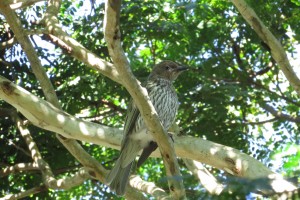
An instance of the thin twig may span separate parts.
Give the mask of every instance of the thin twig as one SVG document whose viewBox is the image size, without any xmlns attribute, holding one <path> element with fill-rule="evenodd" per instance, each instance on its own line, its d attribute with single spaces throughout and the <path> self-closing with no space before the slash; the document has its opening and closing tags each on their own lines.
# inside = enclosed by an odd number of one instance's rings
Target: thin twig
<svg viewBox="0 0 300 200">
<path fill-rule="evenodd" d="M 7 200 L 12 200 L 21 199 L 29 196 L 35 194 L 39 193 L 43 191 L 45 191 L 48 189 L 43 185 L 35 187 L 34 187 L 25 191 L 17 193 L 18 194 L 10 194 L 3 197 L 0 199 Z"/>
<path fill-rule="evenodd" d="M 0 169 L 0 177 L 3 177 L 8 175 L 17 173 L 17 172 L 34 171 L 40 170 L 37 164 L 33 163 L 18 163 L 18 164 L 11 166 L 6 167 L 2 169 Z"/>
<path fill-rule="evenodd" d="M 271 114 L 277 118 L 286 120 L 287 121 L 298 123 L 300 123 L 300 117 L 292 116 L 285 114 L 280 111 L 277 111 L 276 109 L 269 105 L 265 103 L 262 107 L 267 111 L 271 113 Z"/>
</svg>

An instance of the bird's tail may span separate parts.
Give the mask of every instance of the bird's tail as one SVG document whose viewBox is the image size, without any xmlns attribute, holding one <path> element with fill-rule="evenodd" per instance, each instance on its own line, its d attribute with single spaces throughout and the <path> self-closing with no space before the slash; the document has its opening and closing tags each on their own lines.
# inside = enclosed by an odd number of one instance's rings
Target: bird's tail
<svg viewBox="0 0 300 200">
<path fill-rule="evenodd" d="M 121 158 L 119 158 L 115 164 L 115 165 L 108 175 L 106 181 L 109 186 L 110 184 L 110 189 L 113 191 L 115 191 L 117 195 L 124 195 L 127 183 L 128 183 L 130 173 L 133 162 L 129 163 L 126 167 L 122 168 L 121 163 Z"/>
</svg>

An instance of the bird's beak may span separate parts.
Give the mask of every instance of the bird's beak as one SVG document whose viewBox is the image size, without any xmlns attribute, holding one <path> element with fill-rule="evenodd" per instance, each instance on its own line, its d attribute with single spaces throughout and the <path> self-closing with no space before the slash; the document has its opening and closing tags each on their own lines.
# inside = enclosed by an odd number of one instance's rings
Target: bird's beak
<svg viewBox="0 0 300 200">
<path fill-rule="evenodd" d="M 188 70 L 188 67 L 183 66 L 179 66 L 177 69 L 178 72 L 182 72 Z"/>
</svg>

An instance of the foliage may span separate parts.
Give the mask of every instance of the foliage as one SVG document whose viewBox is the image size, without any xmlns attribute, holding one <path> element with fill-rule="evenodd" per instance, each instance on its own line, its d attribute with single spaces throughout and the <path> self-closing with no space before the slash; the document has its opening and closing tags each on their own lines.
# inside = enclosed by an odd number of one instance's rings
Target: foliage
<svg viewBox="0 0 300 200">
<path fill-rule="evenodd" d="M 175 84 L 179 94 L 180 108 L 177 118 L 183 134 L 199 137 L 238 149 L 253 156 L 274 170 L 278 170 L 290 177 L 299 176 L 299 125 L 286 117 L 272 115 L 264 106 L 268 104 L 278 111 L 299 119 L 299 98 L 288 84 L 270 54 L 269 49 L 246 23 L 231 3 L 226 1 L 210 1 L 206 0 L 196 1 L 148 1 L 142 2 L 126 0 L 122 5 L 121 26 L 123 47 L 131 63 L 132 69 L 137 77 L 143 82 L 154 64 L 164 59 L 175 60 L 190 67 L 189 71 Z M 63 109 L 69 113 L 88 120 L 114 127 L 122 127 L 129 98 L 128 93 L 118 84 L 69 57 L 64 51 L 48 44 L 44 36 L 31 37 L 49 77 L 54 86 Z M 86 1 L 63 1 L 60 16 L 65 29 L 75 39 L 94 53 L 109 61 L 109 56 L 103 36 L 103 22 L 104 4 L 96 2 L 92 11 Z M 265 23 L 281 42 L 292 58 L 297 56 L 295 46 L 300 39 L 299 6 L 298 1 L 254 1 L 250 4 Z M 0 62 L 0 74 L 35 94 L 43 96 L 40 88 L 31 70 L 27 59 L 19 45 L 15 44 L 10 48 L 0 50 L 0 59 L 12 63 L 8 66 Z M 30 128 L 43 156 L 57 174 L 61 176 L 79 168 L 79 164 L 56 139 L 54 134 L 47 133 L 43 130 L 31 126 Z M 1 117 L 0 122 L 0 148 L 1 166 L 31 161 L 26 144 L 16 129 L 14 122 L 7 117 Z M 99 182 L 87 181 L 84 184 L 68 191 L 44 191 L 33 196 L 37 198 L 47 198 L 68 199 L 84 196 L 81 198 L 113 198 L 106 186 Z M 41 182 L 41 174 L 33 173 L 9 175 L 0 184 L 2 195 L 32 188 Z M 168 191 L 161 159 L 150 159 L 137 171 L 144 179 L 155 182 Z M 111 168 L 114 159 L 118 156 L 118 152 L 104 147 L 83 143 L 84 148 L 107 168 Z M 45 5 L 40 4 L 21 10 L 18 14 L 26 28 L 33 29 L 39 27 L 34 22 L 41 18 Z M 182 166 L 188 197 L 195 199 L 208 197 L 203 189 L 189 173 L 186 168 Z M 13 33 L 0 22 L 0 43 L 13 37 Z M 220 178 L 224 178 L 224 173 L 214 169 L 209 170 Z M 7 103 L 0 101 L 1 108 L 12 108 Z M 0 20 L 5 21 L 4 17 L 0 16 Z M 249 195 L 248 191 L 242 195 Z"/>
</svg>

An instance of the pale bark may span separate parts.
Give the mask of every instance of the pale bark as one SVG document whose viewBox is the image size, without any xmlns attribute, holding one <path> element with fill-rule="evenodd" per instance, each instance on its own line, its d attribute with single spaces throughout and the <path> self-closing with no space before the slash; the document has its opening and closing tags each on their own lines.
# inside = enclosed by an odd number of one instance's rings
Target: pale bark
<svg viewBox="0 0 300 200">
<path fill-rule="evenodd" d="M 155 183 L 152 182 L 148 182 L 141 179 L 140 176 L 134 175 L 133 174 L 130 178 L 130 185 L 135 188 L 139 190 L 139 191 L 143 191 L 144 193 L 149 194 L 155 198 L 156 199 L 171 200 L 172 198 L 162 189 L 156 186 Z"/>
<path fill-rule="evenodd" d="M 23 122 L 20 118 L 16 116 L 16 121 L 17 127 L 19 130 L 28 147 L 31 154 L 31 155 L 34 165 L 35 163 L 40 170 L 42 174 L 43 180 L 44 183 L 47 187 L 52 188 L 52 183 L 56 181 L 54 177 L 54 175 L 49 165 L 42 157 L 38 148 L 29 131 L 23 123 Z"/>
<path fill-rule="evenodd" d="M 35 125 L 41 128 L 58 133 L 67 138 L 71 138 L 96 144 L 117 149 L 120 148 L 122 137 L 122 130 L 84 121 L 68 114 L 56 108 L 44 100 L 39 98 L 20 87 L 15 85 L 8 80 L 0 76 L 0 98 L 4 100 L 13 106 Z M 267 177 L 274 179 L 274 183 L 280 183 L 280 187 L 275 184 L 271 186 L 274 190 L 279 192 L 286 191 L 291 191 L 297 189 L 292 184 L 286 181 L 279 175 L 273 172 L 258 161 L 252 157 L 239 151 L 239 150 L 199 138 L 184 136 L 179 137 L 174 135 L 174 143 L 176 154 L 180 157 L 195 160 L 212 166 L 225 171 L 233 175 L 253 179 Z M 156 150 L 151 156 L 159 157 L 160 153 Z"/>
<path fill-rule="evenodd" d="M 197 161 L 188 159 L 183 159 L 184 162 L 187 167 L 193 174 L 193 175 L 199 179 L 199 181 L 208 192 L 212 194 L 219 195 L 223 190 L 225 186 L 219 183 L 215 177 L 203 166 L 203 164 Z"/>
<path fill-rule="evenodd" d="M 121 46 L 121 36 L 119 22 L 120 11 L 121 5 L 121 1 L 107 0 L 105 6 L 104 29 L 105 37 L 110 55 L 119 73 L 122 74 L 122 85 L 125 87 L 132 97 L 140 112 L 149 130 L 157 144 L 162 156 L 164 164 L 168 178 L 168 182 L 171 195 L 174 199 L 186 199 L 185 191 L 182 179 L 176 179 L 171 177 L 181 177 L 179 166 L 171 140 L 161 124 L 156 111 L 150 100 L 146 89 L 142 87 L 139 82 L 134 76 L 131 71 L 130 65 Z"/>
<path fill-rule="evenodd" d="M 15 34 L 15 36 L 26 54 L 32 68 L 33 72 L 40 84 L 46 98 L 49 102 L 59 110 L 60 106 L 55 92 L 53 87 L 43 68 L 39 59 L 26 33 L 22 27 L 21 23 L 15 12 L 11 9 L 9 5 L 0 4 L 0 11 L 5 17 L 11 28 Z M 104 178 L 106 174 L 106 171 L 97 160 L 92 157 L 80 146 L 76 140 L 64 138 L 60 135 L 56 135 L 59 140 L 79 162 L 89 170 L 90 175 L 99 180 L 104 182 Z M 56 24 L 57 20 L 55 20 L 60 8 L 61 0 L 49 0 L 47 10 L 45 14 L 45 21 L 47 24 L 47 20 L 54 24 L 49 24 L 49 31 L 53 30 L 51 27 L 56 25 L 57 30 L 61 30 L 60 26 Z M 40 170 L 42 170 L 45 185 L 50 188 L 54 187 L 58 180 L 55 179 L 50 168 L 47 164 L 42 162 L 39 166 Z M 113 68 L 108 67 L 109 63 L 105 62 L 100 62 L 93 67 L 97 68 L 99 63 L 103 74 L 109 75 L 109 73 L 113 71 Z M 102 61 L 99 59 L 95 59 L 94 55 L 84 51 L 80 53 L 86 53 L 86 58 L 89 62 Z M 141 196 L 136 192 L 132 192 L 128 194 L 134 197 Z M 111 77 L 112 79 L 117 81 L 117 78 Z M 66 36 L 66 34 L 62 34 L 64 35 L 59 36 Z M 72 38 L 70 42 L 74 41 Z M 41 158 L 39 161 L 43 161 Z"/>
<path fill-rule="evenodd" d="M 49 5 L 52 5 L 47 7 L 47 10 L 41 23 L 42 23 L 49 34 L 53 35 L 59 39 L 66 44 L 67 44 L 70 49 L 69 52 L 70 56 L 71 56 L 84 63 L 89 67 L 98 71 L 102 74 L 115 81 L 121 84 L 121 79 L 120 75 L 114 66 L 110 63 L 100 58 L 89 50 L 83 46 L 77 41 L 68 35 L 62 28 L 57 18 L 58 9 L 58 5 L 60 1 L 56 0 L 49 0 Z"/>
<path fill-rule="evenodd" d="M 0 3 L 4 5 L 9 5 L 11 9 L 18 9 L 27 7 L 32 5 L 38 2 L 45 1 L 47 0 L 5 0 L 4 2 L 4 0 Z"/>
<path fill-rule="evenodd" d="M 2 177 L 6 176 L 10 174 L 18 173 L 19 172 L 34 171 L 39 170 L 39 166 L 38 168 L 37 164 L 33 163 L 20 163 L 16 164 L 12 166 L 5 167 L 2 169 L 0 169 L 0 177 Z"/>
</svg>

